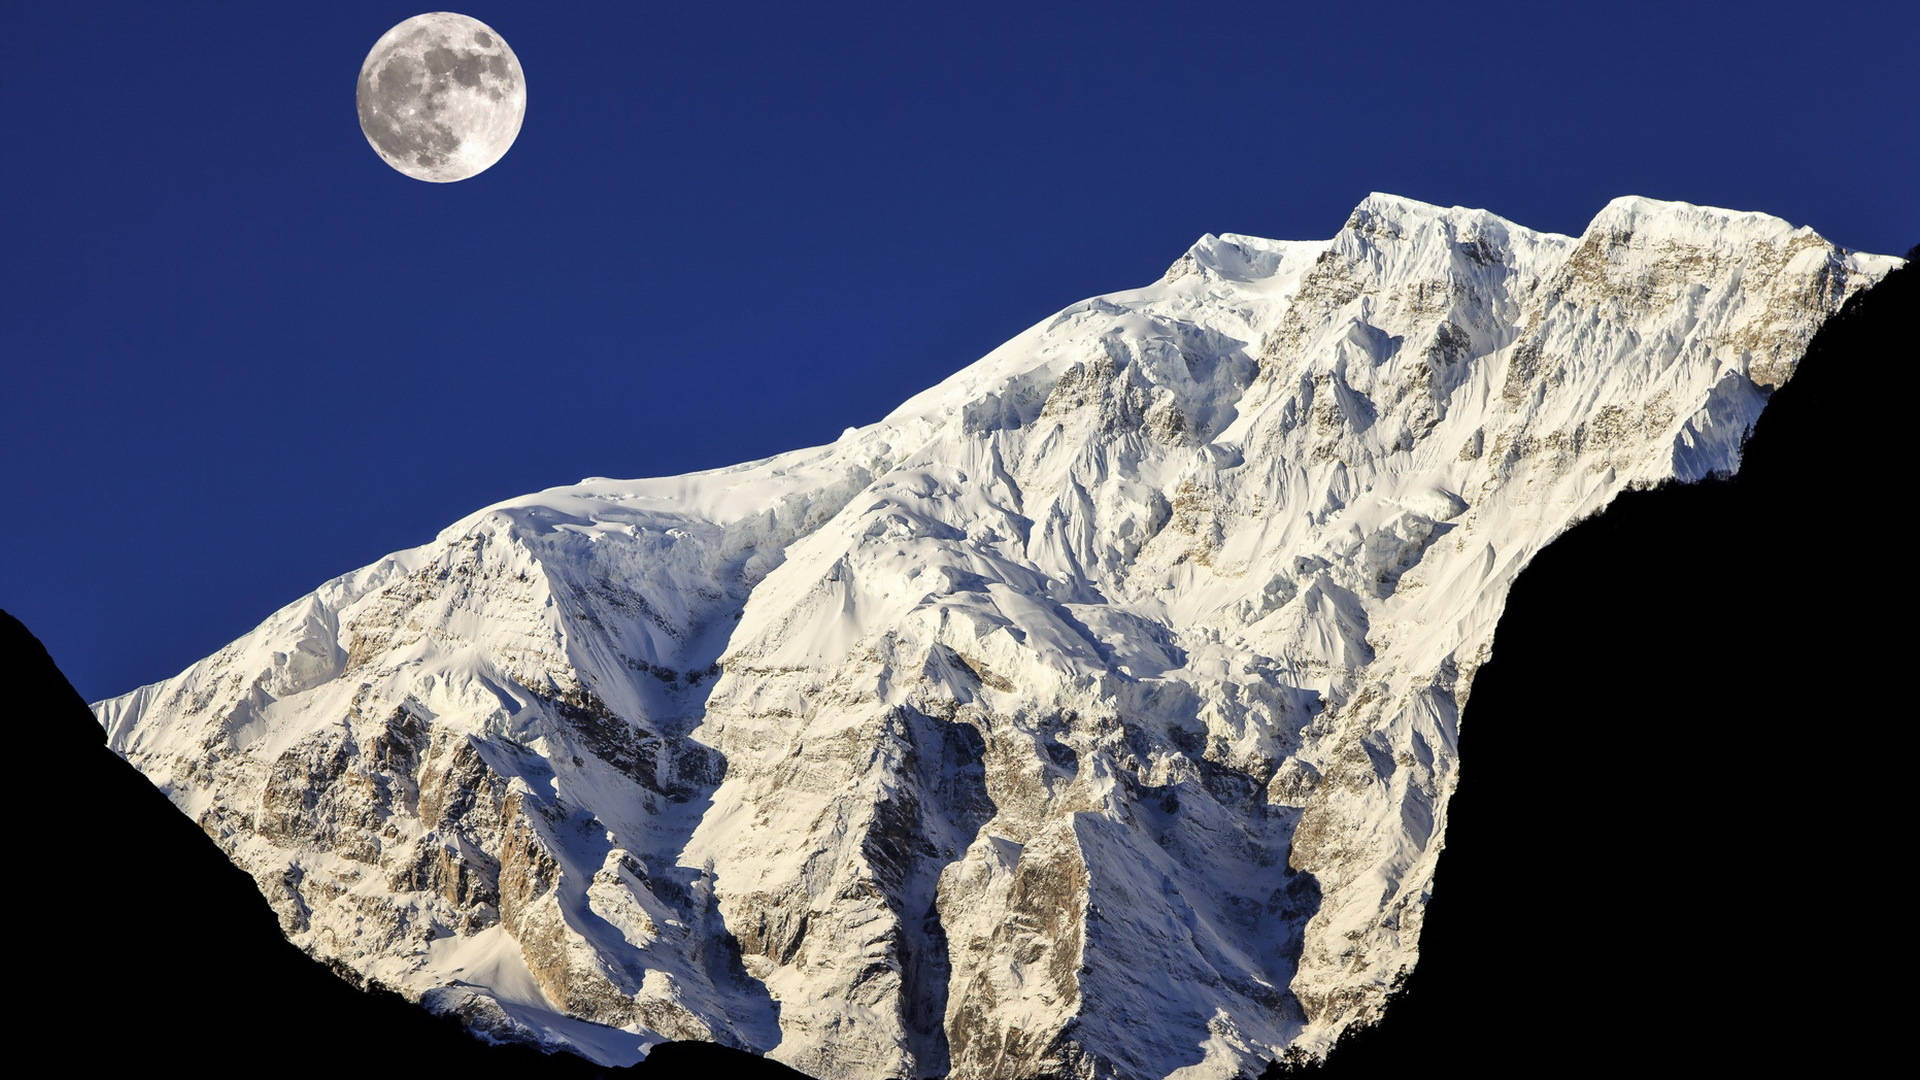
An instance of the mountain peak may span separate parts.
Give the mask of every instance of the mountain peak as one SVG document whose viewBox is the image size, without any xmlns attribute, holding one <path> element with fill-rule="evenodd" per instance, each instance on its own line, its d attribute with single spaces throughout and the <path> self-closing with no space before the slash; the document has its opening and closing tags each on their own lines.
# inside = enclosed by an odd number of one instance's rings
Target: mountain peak
<svg viewBox="0 0 1920 1080">
<path fill-rule="evenodd" d="M 1386 223 L 1410 229 L 1425 226 L 1470 232 L 1491 226 L 1503 233 L 1514 231 L 1544 236 L 1555 235 L 1528 230 L 1484 209 L 1456 206 L 1446 207 L 1388 193 L 1374 192 L 1367 195 L 1355 208 L 1347 220 L 1345 229 L 1359 229 Z"/>
<path fill-rule="evenodd" d="M 1447 207 L 1391 193 L 1375 191 L 1367 194 L 1356 206 L 1353 213 L 1399 220 L 1421 220 L 1446 217 L 1455 212 L 1473 213 L 1485 211 L 1475 211 L 1462 207 Z"/>
<path fill-rule="evenodd" d="M 1272 278 L 1294 256 L 1322 245 L 1315 242 L 1278 241 L 1225 231 L 1219 234 L 1207 233 L 1197 240 L 1169 271 L 1169 278 L 1177 278 L 1188 273 L 1244 284 L 1252 284 Z"/>
<path fill-rule="evenodd" d="M 1635 235 L 1645 242 L 1678 241 L 1693 245 L 1714 245 L 1736 250 L 1755 242 L 1839 251 L 1808 226 L 1796 226 L 1777 216 L 1759 211 L 1745 211 L 1635 195 L 1613 198 L 1594 216 L 1582 237 Z"/>
</svg>

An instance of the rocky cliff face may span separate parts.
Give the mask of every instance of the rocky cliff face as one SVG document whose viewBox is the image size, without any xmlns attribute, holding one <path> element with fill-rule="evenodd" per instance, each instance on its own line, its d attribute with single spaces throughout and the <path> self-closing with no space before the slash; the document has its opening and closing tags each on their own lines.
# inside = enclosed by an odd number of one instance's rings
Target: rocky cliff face
<svg viewBox="0 0 1920 1080">
<path fill-rule="evenodd" d="M 1609 204 L 1579 239 L 1529 231 L 1486 213 L 1371 196 L 1326 243 L 1206 236 L 1153 285 L 1071 306 L 873 424 L 823 446 L 715 472 L 643 481 L 588 480 L 480 510 L 426 544 L 330 582 L 187 673 L 96 706 L 111 742 L 254 877 L 294 942 L 493 1036 L 565 1045 L 603 1062 L 629 1062 L 663 1039 L 706 1039 L 763 1052 L 819 1077 L 1232 1076 L 1280 1055 L 1317 1055 L 1348 1025 L 1371 1018 L 1413 963 L 1455 773 L 1458 717 L 1513 578 L 1543 544 L 1626 489 L 1736 469 L 1743 437 L 1822 319 L 1896 261 L 1847 253 L 1770 217 L 1628 198 Z"/>
</svg>

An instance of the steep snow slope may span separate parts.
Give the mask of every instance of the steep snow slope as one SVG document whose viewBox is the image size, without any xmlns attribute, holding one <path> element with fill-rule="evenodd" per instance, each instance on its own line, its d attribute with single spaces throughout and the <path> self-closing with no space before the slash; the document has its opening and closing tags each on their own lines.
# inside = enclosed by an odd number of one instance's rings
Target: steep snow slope
<svg viewBox="0 0 1920 1080">
<path fill-rule="evenodd" d="M 1579 239 L 1529 231 L 1486 213 L 1373 195 L 1325 243 L 1205 236 L 1153 286 L 1078 303 L 837 443 L 712 472 L 645 481 L 589 480 L 483 509 L 424 545 L 328 583 L 182 675 L 96 706 L 112 742 L 255 876 L 293 941 L 497 1036 L 563 1044 L 604 1062 L 632 1061 L 661 1039 L 707 1038 L 760 1051 L 821 1077 L 1229 1076 L 1284 1053 L 1312 1055 L 1380 1005 L 1411 964 L 1452 789 L 1458 716 L 1512 579 L 1535 551 L 1625 488 L 1736 468 L 1742 437 L 1822 319 L 1896 260 L 1849 254 L 1768 216 L 1625 198 L 1607 205 Z"/>
</svg>

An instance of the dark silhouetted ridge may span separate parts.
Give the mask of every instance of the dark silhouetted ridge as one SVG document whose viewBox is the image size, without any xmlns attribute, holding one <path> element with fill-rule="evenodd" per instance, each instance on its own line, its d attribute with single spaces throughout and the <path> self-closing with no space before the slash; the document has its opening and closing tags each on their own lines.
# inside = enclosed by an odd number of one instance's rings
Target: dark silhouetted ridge
<svg viewBox="0 0 1920 1080">
<path fill-rule="evenodd" d="M 12 858 L 11 931 L 30 944 L 15 969 L 32 1011 L 11 1039 L 34 1046 L 36 1070 L 85 1074 L 189 1069 L 200 1075 L 384 1077 L 474 1075 L 779 1078 L 803 1075 L 756 1056 L 705 1043 L 666 1044 L 632 1070 L 607 1070 L 573 1056 L 479 1042 L 454 1020 L 434 1016 L 390 991 L 357 989 L 288 943 L 254 883 L 137 771 L 109 750 L 90 710 L 31 632 L 0 610 L 0 655 L 10 673 L 11 730 L 51 743 L 37 800 L 9 804 L 30 819 L 14 831 L 28 846 Z"/>
<path fill-rule="evenodd" d="M 1462 719 L 1461 782 L 1453 801 L 1416 969 L 1378 1026 L 1352 1033 L 1310 1077 L 1370 1077 L 1449 1066 L 1492 1069 L 1491 1075 L 1624 1075 L 1637 1068 L 1720 1070 L 1717 1075 L 1858 1075 L 1878 1070 L 1869 1017 L 1881 981 L 1862 970 L 1900 964 L 1907 934 L 1898 918 L 1883 922 L 1908 816 L 1908 675 L 1906 481 L 1913 437 L 1920 281 L 1916 247 L 1905 266 L 1853 298 L 1817 332 L 1796 374 L 1762 412 L 1736 478 L 1627 493 L 1553 543 L 1519 576 Z"/>
</svg>

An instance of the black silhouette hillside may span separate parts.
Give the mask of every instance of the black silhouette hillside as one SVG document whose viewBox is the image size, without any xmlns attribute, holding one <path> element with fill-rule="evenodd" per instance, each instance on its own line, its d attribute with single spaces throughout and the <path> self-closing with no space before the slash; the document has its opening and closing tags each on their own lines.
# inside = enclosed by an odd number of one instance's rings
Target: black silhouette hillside
<svg viewBox="0 0 1920 1080">
<path fill-rule="evenodd" d="M 612 1073 L 570 1055 L 547 1055 L 525 1046 L 485 1046 L 452 1020 L 435 1017 L 389 991 L 359 991 L 287 942 L 253 882 L 136 770 L 112 753 L 86 704 L 23 624 L 0 610 L 0 652 L 10 673 L 10 718 L 15 737 L 30 729 L 36 754 L 45 739 L 46 790 L 31 802 L 11 803 L 33 818 L 14 833 L 26 842 L 12 857 L 12 929 L 29 943 L 25 956 L 15 953 L 16 986 L 29 1004 L 24 1024 L 11 1035 L 18 1055 L 27 1045 L 60 1061 L 34 1067 L 80 1075 L 155 1074 L 365 1077 L 490 1076 L 587 1077 Z M 648 1061 L 619 1075 L 778 1078 L 802 1075 L 755 1056 L 710 1045 L 682 1043 L 658 1047 Z"/>
<path fill-rule="evenodd" d="M 1491 1075 L 1626 1075 L 1651 1065 L 1678 1074 L 1863 1076 L 1879 1070 L 1868 1020 L 1880 984 L 1903 959 L 1909 932 L 1887 909 L 1905 841 L 1909 706 L 1896 686 L 1911 671 L 1905 514 L 1920 332 L 1920 247 L 1905 266 L 1854 298 L 1819 330 L 1794 378 L 1765 407 L 1735 478 L 1623 494 L 1608 510 L 1557 539 L 1519 576 L 1462 719 L 1461 769 L 1416 970 L 1380 1026 L 1351 1035 L 1311 1078 L 1389 1076 L 1441 1066 L 1485 1067 Z"/>
</svg>

